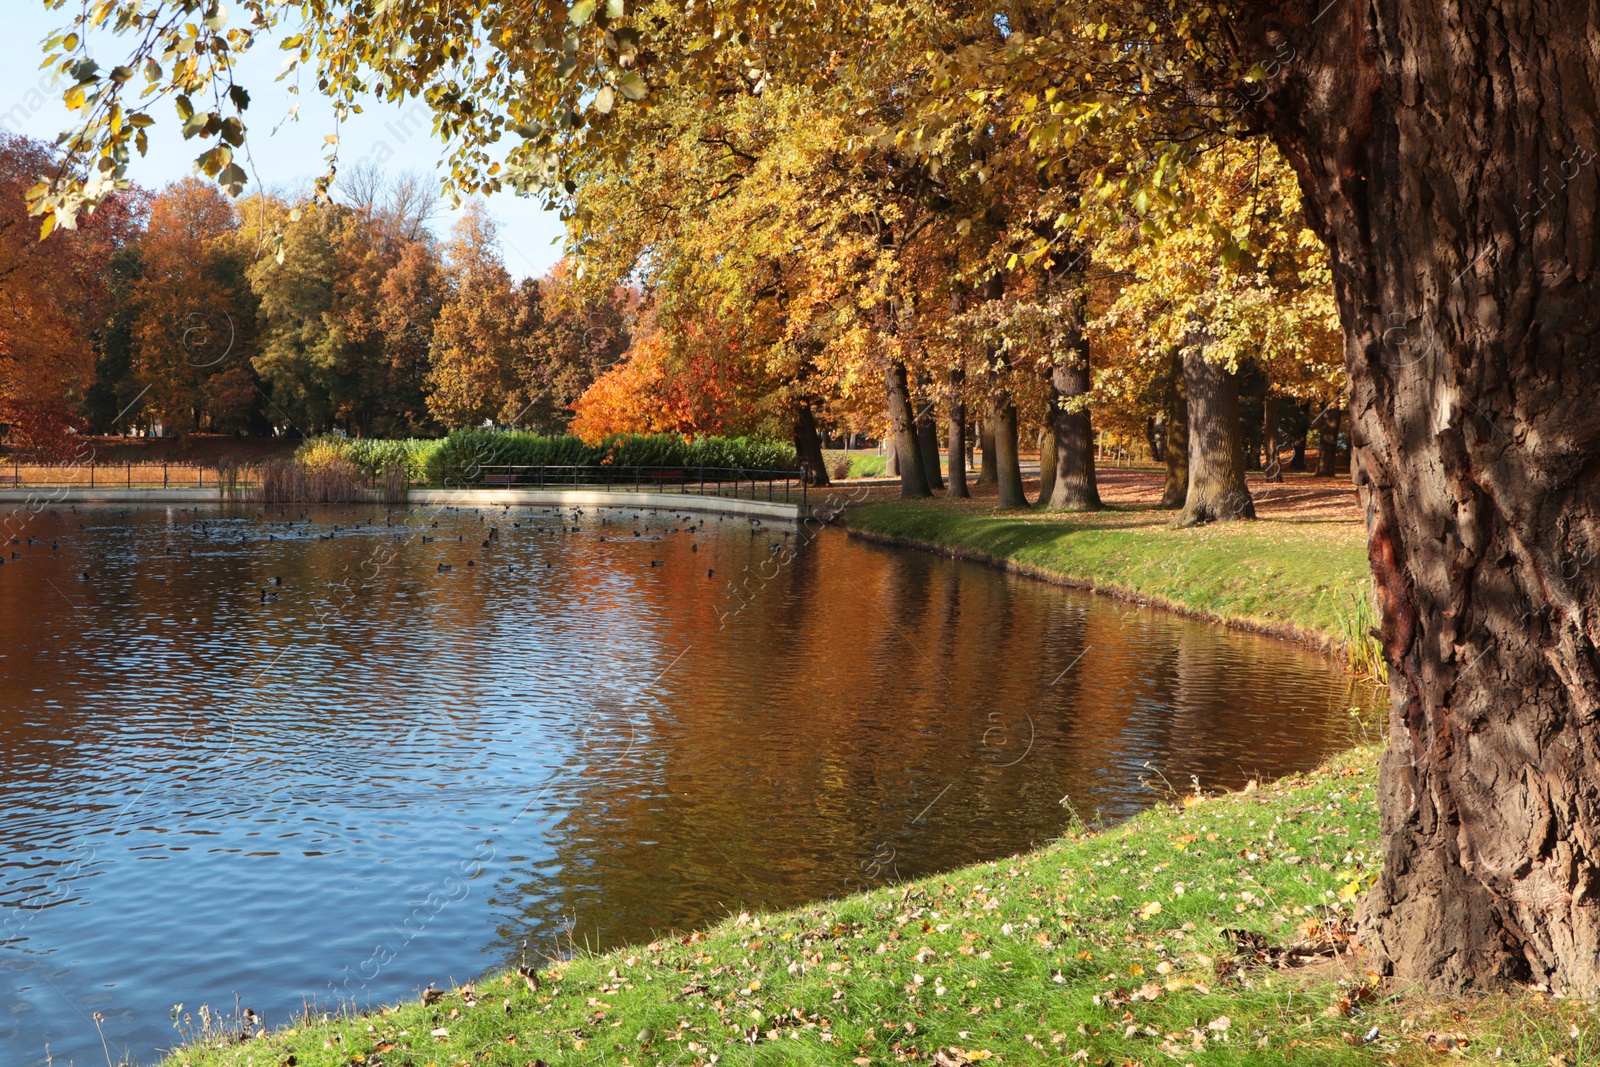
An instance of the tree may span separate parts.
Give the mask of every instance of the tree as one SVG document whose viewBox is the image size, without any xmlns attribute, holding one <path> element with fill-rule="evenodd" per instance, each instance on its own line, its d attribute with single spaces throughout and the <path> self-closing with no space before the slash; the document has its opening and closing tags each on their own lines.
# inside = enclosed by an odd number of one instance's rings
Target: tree
<svg viewBox="0 0 1600 1067">
<path fill-rule="evenodd" d="M 513 365 L 516 356 L 513 284 L 499 253 L 497 229 L 479 202 L 474 202 L 454 227 L 445 253 L 449 291 L 433 329 L 428 405 L 434 417 L 450 429 L 498 420 L 514 425 L 520 415 L 512 399 L 517 386 Z"/>
<path fill-rule="evenodd" d="M 1285 161 L 1268 146 L 1222 144 L 1190 163 L 1180 184 L 1158 189 L 1164 206 L 1101 233 L 1096 260 L 1118 272 L 1116 292 L 1097 325 L 1103 331 L 1132 331 L 1138 342 L 1112 346 L 1126 357 L 1116 371 L 1122 395 L 1165 399 L 1167 424 L 1188 441 L 1187 457 L 1168 452 L 1167 506 L 1184 505 L 1178 521 L 1187 524 L 1254 517 L 1242 455 L 1238 373 L 1250 363 L 1270 372 L 1281 392 L 1317 394 L 1344 384 L 1336 359 L 1336 320 L 1328 261 L 1302 213 L 1298 187 Z M 1167 370 L 1174 349 L 1181 363 L 1181 374 Z"/>
<path fill-rule="evenodd" d="M 574 284 L 572 264 L 563 260 L 543 278 L 519 285 L 514 366 L 521 423 L 544 433 L 563 433 L 568 429 L 574 404 L 606 369 L 617 364 L 629 348 L 636 293 L 621 286 L 603 287 L 597 294 Z"/>
<path fill-rule="evenodd" d="M 257 311 L 246 273 L 246 262 L 232 238 L 239 226 L 234 206 L 214 184 L 190 177 L 165 187 L 151 202 L 148 225 L 139 242 L 140 271 L 128 295 L 133 313 L 131 328 L 132 376 L 141 387 L 144 417 L 182 435 L 203 429 L 242 430 L 250 425 L 262 399 L 249 365 Z"/>
<path fill-rule="evenodd" d="M 79 411 L 94 380 L 97 335 L 110 318 L 110 292 L 106 283 L 106 269 L 135 234 L 142 205 L 137 196 L 123 195 L 108 199 L 94 214 L 53 244 L 40 244 L 19 198 L 39 175 L 56 163 L 50 149 L 42 144 L 0 132 L 0 428 L 8 445 L 43 456 L 64 457 L 75 451 L 74 433 L 84 426 Z"/>
<path fill-rule="evenodd" d="M 269 418 L 278 427 L 311 436 L 334 426 L 342 390 L 341 372 L 345 363 L 344 340 L 336 312 L 340 253 L 335 241 L 336 212 L 310 205 L 291 206 L 268 198 L 257 198 L 244 214 L 247 221 L 237 236 L 241 244 L 253 247 L 266 237 L 265 229 L 276 226 L 282 236 L 283 257 L 262 256 L 249 267 L 250 284 L 257 299 L 260 342 L 252 363 L 270 393 Z"/>
<path fill-rule="evenodd" d="M 385 274 L 379 289 L 375 326 L 381 332 L 387 402 L 374 425 L 375 432 L 396 436 L 408 436 L 430 433 L 438 425 L 427 403 L 427 382 L 434 329 L 446 291 L 439 258 L 430 241 L 410 240 L 401 247 L 397 261 Z"/>
</svg>

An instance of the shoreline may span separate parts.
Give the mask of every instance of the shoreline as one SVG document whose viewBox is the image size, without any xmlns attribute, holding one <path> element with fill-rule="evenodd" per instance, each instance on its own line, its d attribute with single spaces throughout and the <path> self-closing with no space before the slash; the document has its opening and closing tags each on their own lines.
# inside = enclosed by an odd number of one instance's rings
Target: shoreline
<svg viewBox="0 0 1600 1067">
<path fill-rule="evenodd" d="M 1343 638 L 1290 622 L 1273 623 L 1247 617 L 1226 615 L 1194 608 L 1174 599 L 1115 583 L 1099 583 L 1091 578 L 1078 577 L 964 546 L 945 544 L 851 527 L 847 511 L 845 525 L 848 537 L 888 547 L 907 548 L 986 566 L 1056 586 L 1089 593 L 1144 607 L 1152 607 L 1184 617 L 1238 631 L 1290 641 L 1308 648 L 1344 666 L 1348 645 Z"/>
<path fill-rule="evenodd" d="M 1355 675 L 1381 679 L 1370 630 L 1377 622 L 1371 599 L 1364 526 L 1349 521 L 1305 520 L 1292 514 L 1179 530 L 1168 525 L 1168 514 L 1130 499 L 1087 514 L 995 509 L 989 500 L 882 500 L 860 503 L 847 509 L 843 522 L 849 536 L 869 543 L 921 551 L 978 564 L 1045 583 L 1162 610 L 1227 629 L 1293 642 L 1335 662 Z"/>
</svg>

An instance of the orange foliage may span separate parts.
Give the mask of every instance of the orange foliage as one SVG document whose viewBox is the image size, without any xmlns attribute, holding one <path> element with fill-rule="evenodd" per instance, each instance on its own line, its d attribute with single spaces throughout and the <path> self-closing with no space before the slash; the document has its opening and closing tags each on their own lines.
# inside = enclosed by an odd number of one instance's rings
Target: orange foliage
<svg viewBox="0 0 1600 1067">
<path fill-rule="evenodd" d="M 0 133 L 0 427 L 9 445 L 44 456 L 65 457 L 74 451 L 74 434 L 83 424 L 78 412 L 95 375 L 94 324 L 104 321 L 108 309 L 107 266 L 112 254 L 135 230 L 134 205 L 126 195 L 112 198 L 74 230 L 58 230 L 51 240 L 39 242 L 39 220 L 27 217 L 24 192 L 55 164 L 49 149 L 36 142 Z"/>
<path fill-rule="evenodd" d="M 576 414 L 569 431 L 592 445 L 613 434 L 675 432 L 690 436 L 747 433 L 760 427 L 767 392 L 738 359 L 738 345 L 713 328 L 698 326 L 689 330 L 686 343 L 674 344 L 664 331 L 643 329 L 621 361 L 598 378 L 572 406 Z"/>
</svg>

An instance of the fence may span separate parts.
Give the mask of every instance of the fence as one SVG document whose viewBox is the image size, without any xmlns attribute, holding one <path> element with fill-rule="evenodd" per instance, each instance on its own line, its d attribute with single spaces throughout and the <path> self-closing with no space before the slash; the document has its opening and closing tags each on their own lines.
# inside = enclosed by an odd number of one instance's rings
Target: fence
<svg viewBox="0 0 1600 1067">
<path fill-rule="evenodd" d="M 0 466 L 0 488 L 132 488 L 147 489 L 170 488 L 208 488 L 221 490 L 224 483 L 241 488 L 254 486 L 255 472 L 252 468 L 227 468 L 179 463 L 111 463 L 96 461 L 53 465 L 12 460 Z"/>
</svg>

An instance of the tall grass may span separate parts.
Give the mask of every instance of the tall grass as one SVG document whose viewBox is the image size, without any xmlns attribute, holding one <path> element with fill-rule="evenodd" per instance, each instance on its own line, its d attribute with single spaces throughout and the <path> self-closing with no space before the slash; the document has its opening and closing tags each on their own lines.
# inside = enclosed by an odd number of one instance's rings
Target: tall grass
<svg viewBox="0 0 1600 1067">
<path fill-rule="evenodd" d="M 1370 585 L 1364 584 L 1361 588 L 1347 591 L 1341 601 L 1336 601 L 1335 608 L 1340 638 L 1344 644 L 1346 658 L 1350 669 L 1358 675 L 1387 684 L 1387 668 L 1381 641 L 1376 635 L 1381 622 L 1373 600 Z"/>
<path fill-rule="evenodd" d="M 365 499 L 366 480 L 354 464 L 339 458 L 321 460 L 314 466 L 301 460 L 271 461 L 259 467 L 257 501 L 266 504 L 307 503 L 346 503 Z"/>
</svg>

